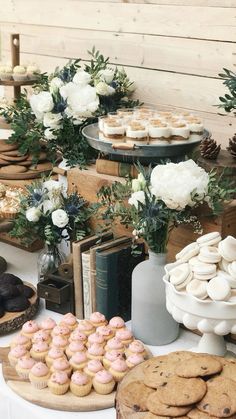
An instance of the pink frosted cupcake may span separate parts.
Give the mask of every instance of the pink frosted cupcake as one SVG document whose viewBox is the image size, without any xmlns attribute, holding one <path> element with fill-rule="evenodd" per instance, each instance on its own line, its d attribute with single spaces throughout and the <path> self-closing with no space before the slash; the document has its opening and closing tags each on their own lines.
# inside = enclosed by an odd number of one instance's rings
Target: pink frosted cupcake
<svg viewBox="0 0 236 419">
<path fill-rule="evenodd" d="M 122 343 L 126 346 L 130 344 L 133 340 L 133 335 L 131 331 L 127 329 L 122 329 L 124 330 L 118 330 L 116 333 L 116 337 L 121 340 Z"/>
<path fill-rule="evenodd" d="M 45 330 L 40 330 L 36 332 L 33 335 L 32 339 L 32 343 L 36 343 L 40 341 L 47 342 L 45 343 L 50 344 L 51 341 L 50 332 L 49 332 Z"/>
<path fill-rule="evenodd" d="M 77 352 L 71 357 L 69 362 L 74 371 L 78 370 L 82 370 L 86 366 L 87 362 L 87 357 L 86 352 L 82 351 L 83 352 Z"/>
<path fill-rule="evenodd" d="M 37 361 L 38 362 L 44 362 L 47 354 L 49 350 L 49 347 L 47 343 L 42 341 L 39 341 L 33 344 L 31 349 L 30 352 L 31 357 Z"/>
<path fill-rule="evenodd" d="M 44 319 L 41 323 L 40 326 L 41 329 L 44 330 L 51 332 L 56 325 L 56 323 L 53 319 L 49 317 L 49 318 Z"/>
<path fill-rule="evenodd" d="M 113 361 L 110 366 L 109 371 L 113 376 L 116 381 L 120 381 L 126 374 L 128 370 L 128 367 L 125 360 L 123 359 L 118 359 L 114 361 Z"/>
<path fill-rule="evenodd" d="M 63 350 L 57 347 L 51 347 L 48 352 L 48 353 L 45 358 L 46 363 L 49 368 L 52 366 L 54 360 L 57 359 L 65 357 L 64 352 Z"/>
<path fill-rule="evenodd" d="M 126 353 L 127 357 L 134 354 L 138 354 L 143 356 L 144 358 L 146 354 L 145 348 L 142 342 L 138 340 L 133 340 L 133 342 L 131 342 L 126 351 Z"/>
<path fill-rule="evenodd" d="M 66 313 L 68 314 L 65 314 L 59 324 L 61 326 L 65 326 L 69 328 L 71 332 L 72 331 L 75 330 L 77 326 L 77 320 L 75 316 L 71 313 Z"/>
<path fill-rule="evenodd" d="M 84 372 L 89 376 L 92 378 L 94 377 L 97 372 L 103 369 L 103 365 L 102 365 L 101 361 L 93 359 L 94 360 L 90 360 L 87 365 L 84 369 Z"/>
<path fill-rule="evenodd" d="M 104 337 L 105 341 L 107 341 L 115 336 L 115 333 L 109 325 L 104 325 L 106 326 L 99 326 L 96 330 L 96 332 L 100 334 L 100 335 Z"/>
<path fill-rule="evenodd" d="M 95 390 L 97 393 L 105 395 L 111 393 L 113 390 L 115 386 L 115 381 L 111 373 L 108 371 L 104 369 L 96 373 L 93 379 L 93 386 Z"/>
<path fill-rule="evenodd" d="M 107 321 L 105 317 L 102 313 L 98 312 L 93 312 L 90 317 L 90 322 L 96 327 L 103 326 L 107 324 Z"/>
<path fill-rule="evenodd" d="M 26 350 L 29 350 L 31 347 L 31 340 L 25 336 L 21 334 L 18 334 L 12 341 L 10 347 L 12 348 L 19 345 L 25 347 Z"/>
<path fill-rule="evenodd" d="M 29 357 L 29 353 L 24 346 L 18 345 L 14 347 L 9 351 L 8 358 L 11 366 L 13 367 L 17 364 L 18 360 L 19 359 L 28 354 Z"/>
<path fill-rule="evenodd" d="M 66 354 L 68 358 L 70 358 L 77 352 L 81 352 L 86 351 L 86 349 L 83 343 L 79 341 L 72 341 L 66 349 Z"/>
<path fill-rule="evenodd" d="M 47 383 L 49 378 L 50 378 L 50 373 L 49 369 L 46 364 L 42 363 L 43 362 L 38 362 L 32 367 L 29 373 L 29 379 L 32 385 L 37 389 L 42 389 L 47 387 Z"/>
<path fill-rule="evenodd" d="M 87 357 L 90 359 L 94 359 L 102 361 L 105 351 L 102 345 L 101 345 L 97 343 L 93 343 L 88 349 L 87 353 Z"/>
<path fill-rule="evenodd" d="M 93 324 L 90 321 L 86 320 L 81 320 L 79 323 L 78 327 L 77 327 L 79 331 L 84 333 L 87 337 L 88 336 L 93 333 L 95 332 L 95 328 Z"/>
<path fill-rule="evenodd" d="M 105 340 L 103 336 L 96 332 L 92 334 L 88 337 L 88 340 L 87 347 L 89 347 L 93 344 L 95 343 L 99 344 L 103 346 L 105 345 Z"/>
<path fill-rule="evenodd" d="M 79 331 L 77 327 L 71 334 L 69 340 L 69 342 L 75 341 L 79 341 L 83 343 L 85 345 L 87 342 L 87 337 L 84 333 Z"/>
<path fill-rule="evenodd" d="M 120 352 L 124 352 L 125 350 L 125 348 L 121 340 L 116 337 L 110 339 L 107 343 L 105 347 L 105 351 L 116 350 Z"/>
<path fill-rule="evenodd" d="M 83 397 L 89 394 L 91 390 L 92 386 L 92 381 L 90 377 L 88 375 L 81 371 L 77 371 L 72 374 L 71 378 L 70 387 L 71 392 L 75 395 L 81 397 Z"/>
<path fill-rule="evenodd" d="M 128 367 L 131 368 L 132 368 L 137 365 L 143 362 L 144 361 L 144 357 L 142 355 L 136 354 L 132 354 L 134 355 L 130 355 L 127 359 L 126 362 Z"/>
<path fill-rule="evenodd" d="M 67 337 L 66 339 L 64 336 L 57 335 L 59 336 L 54 336 L 51 343 L 51 347 L 54 347 L 52 346 L 65 350 L 68 343 Z"/>
<path fill-rule="evenodd" d="M 39 327 L 36 321 L 32 320 L 25 322 L 24 325 L 23 324 L 22 329 L 21 334 L 31 339 L 33 336 L 33 334 L 39 330 Z"/>
<path fill-rule="evenodd" d="M 68 360 L 64 357 L 62 357 L 54 360 L 50 369 L 52 373 L 56 372 L 57 371 L 63 371 L 67 373 L 68 377 L 71 375 L 72 369 L 70 365 Z"/>
<path fill-rule="evenodd" d="M 109 324 L 109 325 L 115 332 L 117 331 L 125 328 L 125 323 L 123 319 L 121 317 L 117 316 L 110 319 Z"/>
<path fill-rule="evenodd" d="M 61 336 L 67 339 L 69 338 L 70 334 L 70 329 L 66 326 L 61 326 L 57 325 L 59 326 L 55 326 L 52 331 L 52 337 L 59 336 Z"/>
<path fill-rule="evenodd" d="M 123 359 L 123 356 L 124 354 L 116 350 L 113 350 L 106 352 L 104 357 L 103 360 L 103 364 L 106 369 L 109 369 L 112 362 L 113 362 L 118 359 Z"/>
<path fill-rule="evenodd" d="M 28 379 L 31 368 L 35 365 L 36 361 L 32 358 L 28 356 L 23 356 L 25 357 L 20 358 L 17 363 L 15 368 L 16 368 L 17 375 L 23 379 Z"/>
<path fill-rule="evenodd" d="M 61 395 L 65 394 L 68 390 L 70 385 L 70 381 L 68 376 L 66 372 L 62 371 L 56 371 L 58 372 L 53 373 L 48 381 L 48 386 L 50 390 L 53 394 L 60 395 Z"/>
</svg>

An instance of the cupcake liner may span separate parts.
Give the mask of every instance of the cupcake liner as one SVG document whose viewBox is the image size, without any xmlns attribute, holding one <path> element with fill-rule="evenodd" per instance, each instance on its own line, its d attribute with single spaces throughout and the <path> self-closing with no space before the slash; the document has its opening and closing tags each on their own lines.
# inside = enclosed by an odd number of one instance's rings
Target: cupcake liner
<svg viewBox="0 0 236 419">
<path fill-rule="evenodd" d="M 16 365 L 18 361 L 18 359 L 10 356 L 11 355 L 8 355 L 8 359 L 11 366 L 11 367 L 15 368 Z"/>
<path fill-rule="evenodd" d="M 25 74 L 13 74 L 13 77 L 14 81 L 26 81 L 27 79 L 27 75 Z"/>
<path fill-rule="evenodd" d="M 74 384 L 71 380 L 70 385 L 70 389 L 73 394 L 80 397 L 83 397 L 87 395 L 91 392 L 92 386 L 92 382 L 91 380 L 88 384 L 82 385 L 80 385 Z"/>
<path fill-rule="evenodd" d="M 116 382 L 117 380 L 117 382 L 121 381 L 128 371 L 128 370 L 124 372 L 120 372 L 113 370 L 115 369 L 110 368 L 109 371 L 113 376 Z"/>
<path fill-rule="evenodd" d="M 30 353 L 31 356 L 35 361 L 40 362 L 45 362 L 45 358 L 47 354 L 47 352 L 40 353 L 36 352 L 35 352 L 31 350 Z"/>
<path fill-rule="evenodd" d="M 0 80 L 4 81 L 8 81 L 12 80 L 12 74 L 0 74 Z"/>
<path fill-rule="evenodd" d="M 16 365 L 16 371 L 19 377 L 23 379 L 24 379 L 24 380 L 29 378 L 29 374 L 30 370 L 24 370 L 19 368 L 18 369 Z"/>
<path fill-rule="evenodd" d="M 31 385 L 35 388 L 39 390 L 43 389 L 47 387 L 47 380 L 43 380 L 41 381 L 36 381 L 38 382 L 32 381 L 31 380 Z"/>
<path fill-rule="evenodd" d="M 99 394 L 105 395 L 108 394 L 112 392 L 115 386 L 115 380 L 112 380 L 111 382 L 103 384 L 104 383 L 100 383 L 94 379 L 93 380 L 93 386 L 96 392 Z"/>
<path fill-rule="evenodd" d="M 77 364 L 70 362 L 71 368 L 72 366 L 73 371 L 82 370 L 84 369 L 87 364 L 86 360 L 85 362 L 81 363 L 82 364 Z"/>
<path fill-rule="evenodd" d="M 49 379 L 48 384 L 48 386 L 51 392 L 56 395 L 61 395 L 65 394 L 68 390 L 70 385 L 69 382 L 64 384 L 62 384 L 52 383 Z"/>
</svg>

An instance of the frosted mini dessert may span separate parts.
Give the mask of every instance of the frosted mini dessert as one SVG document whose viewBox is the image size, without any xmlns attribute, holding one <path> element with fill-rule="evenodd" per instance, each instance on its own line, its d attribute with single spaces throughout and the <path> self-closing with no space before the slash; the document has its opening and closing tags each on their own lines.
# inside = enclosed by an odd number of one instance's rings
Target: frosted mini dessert
<svg viewBox="0 0 236 419">
<path fill-rule="evenodd" d="M 93 312 L 90 317 L 90 321 L 96 328 L 101 326 L 105 326 L 107 323 L 107 321 L 105 317 L 102 313 L 98 312 Z"/>
<path fill-rule="evenodd" d="M 118 330 L 116 333 L 116 337 L 126 346 L 130 344 L 134 338 L 132 333 L 131 331 L 127 329 L 122 329 L 124 330 Z"/>
<path fill-rule="evenodd" d="M 39 330 L 39 326 L 38 325 L 34 320 L 30 320 L 23 324 L 21 334 L 29 338 L 32 338 L 34 333 L 38 331 Z"/>
<path fill-rule="evenodd" d="M 46 342 L 48 345 L 51 341 L 50 332 L 49 332 L 45 330 L 40 330 L 36 332 L 35 332 L 32 338 L 32 343 L 37 343 L 35 342 L 41 341 Z"/>
<path fill-rule="evenodd" d="M 54 360 L 56 359 L 65 357 L 64 352 L 63 350 L 57 347 L 51 347 L 48 352 L 45 358 L 46 363 L 49 368 L 52 366 Z"/>
<path fill-rule="evenodd" d="M 64 357 L 62 357 L 54 360 L 50 369 L 52 373 L 56 372 L 57 371 L 62 371 L 66 372 L 70 377 L 72 370 L 72 368 L 68 360 Z"/>
<path fill-rule="evenodd" d="M 133 342 L 131 342 L 127 349 L 127 351 L 126 353 L 128 356 L 133 354 L 137 354 L 141 355 L 145 357 L 146 353 L 144 346 L 142 342 L 138 340 L 133 340 Z"/>
<path fill-rule="evenodd" d="M 135 121 L 131 121 L 128 125 L 126 131 L 126 136 L 127 142 L 129 142 L 131 144 L 135 144 L 137 143 L 146 144 L 148 139 L 148 132 L 147 127 L 143 126 L 145 125 L 139 122 Z"/>
<path fill-rule="evenodd" d="M 32 367 L 35 365 L 36 361 L 32 358 L 27 355 L 19 359 L 16 365 L 16 371 L 20 378 L 27 379 L 29 378 L 29 373 Z"/>
<path fill-rule="evenodd" d="M 101 345 L 97 343 L 94 343 L 90 346 L 89 347 L 87 353 L 87 357 L 90 359 L 94 359 L 99 360 L 101 361 L 105 352 L 103 345 Z"/>
<path fill-rule="evenodd" d="M 202 121 L 200 119 L 193 117 L 186 117 L 186 123 L 188 126 L 190 130 L 190 132 L 195 133 L 199 133 L 199 134 L 203 132 L 204 128 Z"/>
<path fill-rule="evenodd" d="M 76 353 L 72 355 L 69 362 L 74 371 L 79 370 L 80 370 L 84 369 L 88 361 L 87 356 L 85 351 L 80 351 L 82 352 L 76 352 Z"/>
<path fill-rule="evenodd" d="M 109 326 L 116 332 L 116 331 L 121 330 L 125 328 L 125 324 L 124 320 L 120 317 L 118 316 L 114 316 L 116 317 L 111 318 L 109 322 Z"/>
<path fill-rule="evenodd" d="M 24 66 L 18 65 L 13 68 L 13 79 L 16 81 L 23 81 L 27 80 L 27 75 L 26 68 Z"/>
<path fill-rule="evenodd" d="M 109 371 L 113 376 L 115 380 L 119 382 L 126 374 L 128 370 L 128 367 L 125 360 L 123 359 L 118 359 L 114 361 L 113 361 L 110 366 Z"/>
<path fill-rule="evenodd" d="M 35 80 L 39 74 L 40 72 L 40 71 L 39 67 L 35 64 L 30 64 L 32 65 L 28 65 L 26 70 L 27 76 L 29 80 Z"/>
<path fill-rule="evenodd" d="M 49 378 L 50 378 L 50 373 L 49 369 L 46 364 L 42 363 L 43 362 L 38 362 L 32 367 L 29 373 L 29 379 L 32 385 L 37 389 L 42 389 L 47 387 L 47 383 Z"/>
<path fill-rule="evenodd" d="M 51 345 L 52 346 L 63 349 L 64 350 L 65 350 L 68 343 L 68 341 L 66 337 L 59 335 L 58 336 L 54 336 L 52 340 Z"/>
<path fill-rule="evenodd" d="M 83 397 L 89 394 L 91 390 L 92 386 L 92 382 L 91 377 L 90 377 L 85 373 L 81 371 L 77 371 L 72 374 L 71 378 L 70 387 L 71 392 L 75 395 L 81 397 Z"/>
<path fill-rule="evenodd" d="M 104 337 L 100 334 L 96 332 L 92 334 L 88 337 L 88 340 L 87 347 L 89 347 L 93 344 L 96 343 L 101 345 L 104 346 L 106 341 L 105 341 Z"/>
<path fill-rule="evenodd" d="M 70 358 L 77 352 L 81 352 L 86 350 L 85 346 L 84 346 L 83 342 L 79 341 L 72 341 L 66 349 L 66 354 L 68 358 Z"/>
<path fill-rule="evenodd" d="M 102 336 L 105 340 L 106 341 L 114 337 L 115 333 L 111 327 L 112 326 L 107 325 L 105 326 L 101 326 L 97 327 L 96 331 Z"/>
<path fill-rule="evenodd" d="M 68 313 L 64 315 L 60 323 L 59 322 L 59 326 L 64 326 L 66 327 L 71 331 L 75 330 L 78 324 L 77 321 L 76 317 L 71 313 Z"/>
<path fill-rule="evenodd" d="M 163 122 L 159 120 L 154 119 L 149 121 L 148 132 L 150 140 L 153 142 L 154 139 L 164 138 L 168 139 L 171 135 L 171 131 L 167 123 Z"/>
<path fill-rule="evenodd" d="M 52 335 L 53 337 L 56 336 L 62 336 L 68 339 L 70 335 L 70 331 L 69 327 L 68 327 L 64 325 L 63 326 L 57 325 L 59 326 L 55 326 L 52 331 Z"/>
<path fill-rule="evenodd" d="M 47 343 L 43 341 L 37 341 L 37 342 L 33 344 L 31 349 L 30 352 L 31 357 L 37 361 L 38 363 L 39 361 L 44 362 L 45 360 L 45 358 L 49 350 L 49 347 Z"/>
<path fill-rule="evenodd" d="M 47 331 L 51 332 L 56 325 L 56 322 L 51 318 L 47 318 L 43 320 L 42 321 L 40 325 L 40 328 Z"/>
<path fill-rule="evenodd" d="M 188 126 L 183 122 L 175 122 L 177 123 L 172 123 L 171 128 L 170 126 L 171 132 L 171 136 L 175 138 L 173 139 L 179 139 L 175 137 L 180 137 L 180 139 L 188 139 L 190 135 L 190 130 Z"/>
<path fill-rule="evenodd" d="M 1 65 L 0 68 L 0 80 L 4 81 L 8 81 L 12 79 L 12 67 L 7 65 Z"/>
<path fill-rule="evenodd" d="M 119 141 L 123 139 L 125 135 L 125 128 L 121 121 L 110 119 L 108 119 L 103 122 L 103 133 L 105 138 L 112 140 L 119 140 Z"/>
<path fill-rule="evenodd" d="M 92 378 L 94 377 L 97 372 L 103 369 L 103 365 L 102 365 L 101 361 L 93 359 L 94 360 L 90 360 L 87 365 L 84 369 L 84 372 L 89 376 Z"/>
<path fill-rule="evenodd" d="M 48 381 L 48 386 L 50 390 L 53 394 L 60 395 L 61 395 L 65 394 L 68 390 L 70 385 L 70 381 L 66 372 L 62 371 L 57 371 L 53 373 Z"/>
<path fill-rule="evenodd" d="M 123 357 L 123 353 L 118 351 L 119 350 L 111 350 L 106 352 L 104 357 L 103 358 L 103 364 L 106 369 L 109 369 L 112 362 L 113 362 L 118 359 L 121 359 Z"/>
<path fill-rule="evenodd" d="M 69 338 L 69 341 L 70 343 L 74 341 L 79 341 L 83 343 L 85 345 L 87 341 L 87 337 L 84 333 L 79 331 L 77 327 L 71 334 Z"/>
<path fill-rule="evenodd" d="M 28 352 L 24 346 L 18 345 L 14 347 L 9 351 L 8 358 L 11 366 L 14 368 L 17 363 L 18 359 L 28 354 Z"/>
<path fill-rule="evenodd" d="M 95 328 L 91 321 L 85 320 L 81 320 L 78 325 L 78 327 L 77 327 L 80 332 L 82 332 L 87 336 L 95 332 Z"/>
<path fill-rule="evenodd" d="M 111 373 L 108 371 L 104 369 L 96 373 L 93 379 L 93 386 L 96 392 L 103 395 L 108 394 L 112 392 L 115 386 L 115 381 Z"/>
<path fill-rule="evenodd" d="M 125 348 L 121 340 L 116 337 L 115 337 L 111 339 L 107 342 L 107 343 L 105 347 L 105 351 L 116 350 L 122 353 L 125 351 Z"/>
<path fill-rule="evenodd" d="M 18 345 L 25 347 L 26 350 L 29 350 L 31 347 L 31 340 L 25 336 L 21 334 L 19 334 L 13 339 L 10 346 L 12 348 Z"/>
<path fill-rule="evenodd" d="M 134 355 L 130 355 L 127 359 L 126 362 L 128 367 L 131 368 L 136 367 L 134 366 L 138 365 L 144 361 L 144 357 L 142 355 L 136 354 L 132 354 Z"/>
</svg>

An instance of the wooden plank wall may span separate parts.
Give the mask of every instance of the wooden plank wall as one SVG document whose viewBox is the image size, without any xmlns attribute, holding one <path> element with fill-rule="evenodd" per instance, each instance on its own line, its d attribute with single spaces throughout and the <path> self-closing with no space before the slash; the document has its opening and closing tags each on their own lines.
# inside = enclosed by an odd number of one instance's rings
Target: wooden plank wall
<svg viewBox="0 0 236 419">
<path fill-rule="evenodd" d="M 143 101 L 160 105 L 165 108 L 172 106 L 185 109 L 190 109 L 203 117 L 206 126 L 213 132 L 213 136 L 226 147 L 228 139 L 236 130 L 236 120 L 229 116 L 221 116 L 217 107 L 218 97 L 226 91 L 217 74 L 225 67 L 236 71 L 236 0 L 85 0 L 0 0 L 1 61 L 10 61 L 9 34 L 14 32 L 21 34 L 21 63 L 37 62 L 43 71 L 53 70 L 56 65 L 64 64 L 70 58 L 80 57 L 85 61 L 89 59 L 87 51 L 94 45 L 109 57 L 113 64 L 124 66 L 130 76 L 137 84 L 136 96 Z"/>
</svg>

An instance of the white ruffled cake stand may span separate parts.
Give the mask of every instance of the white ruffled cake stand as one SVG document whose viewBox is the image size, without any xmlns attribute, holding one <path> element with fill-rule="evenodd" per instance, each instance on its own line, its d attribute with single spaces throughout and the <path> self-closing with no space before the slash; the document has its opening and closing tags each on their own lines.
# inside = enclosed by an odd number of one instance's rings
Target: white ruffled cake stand
<svg viewBox="0 0 236 419">
<path fill-rule="evenodd" d="M 180 264 L 178 261 L 165 266 L 166 274 L 163 279 L 166 287 L 166 306 L 168 311 L 177 322 L 181 323 L 187 328 L 191 330 L 197 330 L 203 334 L 197 347 L 192 349 L 192 351 L 222 356 L 236 356 L 231 352 L 227 352 L 226 343 L 224 339 L 224 336 L 230 333 L 236 334 L 236 300 L 231 302 L 217 301 L 213 301 L 209 299 L 201 300 L 193 296 L 186 293 L 186 291 L 177 291 L 174 286 L 169 281 L 169 271 Z"/>
</svg>

